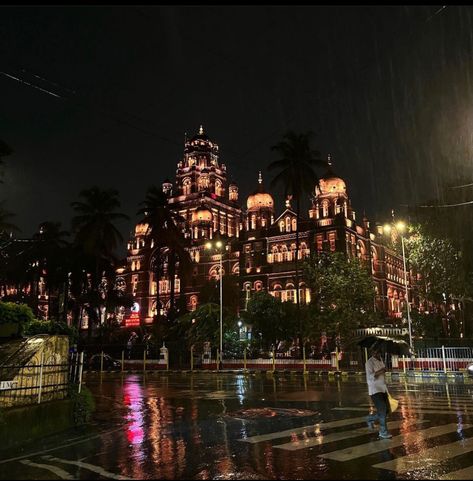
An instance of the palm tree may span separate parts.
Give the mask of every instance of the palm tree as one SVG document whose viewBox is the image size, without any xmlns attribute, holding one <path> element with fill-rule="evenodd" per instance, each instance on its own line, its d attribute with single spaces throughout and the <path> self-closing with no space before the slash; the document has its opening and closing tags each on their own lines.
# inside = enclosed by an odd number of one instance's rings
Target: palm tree
<svg viewBox="0 0 473 481">
<path fill-rule="evenodd" d="M 118 190 L 112 189 L 102 190 L 96 186 L 83 190 L 79 194 L 83 201 L 72 202 L 71 205 L 77 214 L 72 220 L 72 229 L 75 234 L 75 245 L 79 246 L 85 256 L 93 259 L 95 273 L 87 270 L 91 276 L 91 288 L 89 292 L 93 309 L 89 310 L 93 317 L 89 322 L 88 336 L 91 337 L 94 318 L 98 319 L 98 310 L 100 303 L 98 292 L 104 270 L 109 271 L 110 267 L 116 260 L 114 253 L 123 237 L 115 225 L 117 221 L 129 219 L 127 215 L 116 211 L 120 206 Z M 84 260 L 85 268 L 90 270 L 90 264 Z"/>
<path fill-rule="evenodd" d="M 296 203 L 296 214 L 297 218 L 296 237 L 295 267 L 296 295 L 297 312 L 299 331 L 298 335 L 299 341 L 299 345 L 302 351 L 302 322 L 300 312 L 298 255 L 299 251 L 299 236 L 300 204 L 303 194 L 308 194 L 313 191 L 314 187 L 320 182 L 314 168 L 321 167 L 328 165 L 320 157 L 320 152 L 311 148 L 310 143 L 313 133 L 309 132 L 299 134 L 289 130 L 283 137 L 281 141 L 271 147 L 271 150 L 277 152 L 280 158 L 270 163 L 268 170 L 277 172 L 271 183 L 271 187 L 282 185 L 285 198 L 290 194 Z"/>
<path fill-rule="evenodd" d="M 166 258 L 168 268 L 167 273 L 170 279 L 170 310 L 167 318 L 174 319 L 175 309 L 175 291 L 174 293 L 176 268 L 179 262 L 179 273 L 181 278 L 186 275 L 191 262 L 189 254 L 185 248 L 186 244 L 183 236 L 181 227 L 184 221 L 182 217 L 170 208 L 166 194 L 156 186 L 151 186 L 148 190 L 144 201 L 140 203 L 141 207 L 137 213 L 142 216 L 142 222 L 148 224 L 149 228 L 148 232 L 153 240 L 156 247 L 153 267 L 155 278 L 157 283 L 156 304 L 158 314 L 161 306 L 160 299 L 159 279 L 164 272 L 164 264 Z"/>
</svg>

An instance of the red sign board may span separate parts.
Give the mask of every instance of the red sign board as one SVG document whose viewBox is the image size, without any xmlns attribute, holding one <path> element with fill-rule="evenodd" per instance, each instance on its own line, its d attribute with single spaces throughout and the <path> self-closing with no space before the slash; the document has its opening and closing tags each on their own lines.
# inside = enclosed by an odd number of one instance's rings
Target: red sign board
<svg viewBox="0 0 473 481">
<path fill-rule="evenodd" d="M 138 313 L 134 312 L 132 313 L 131 313 L 130 317 L 125 319 L 125 327 L 133 327 L 140 326 L 140 318 Z"/>
</svg>

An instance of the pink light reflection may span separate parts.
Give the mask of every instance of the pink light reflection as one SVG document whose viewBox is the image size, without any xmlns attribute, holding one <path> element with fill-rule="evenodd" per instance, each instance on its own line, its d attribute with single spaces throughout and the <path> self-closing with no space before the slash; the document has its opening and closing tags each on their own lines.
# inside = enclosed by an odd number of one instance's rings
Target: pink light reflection
<svg viewBox="0 0 473 481">
<path fill-rule="evenodd" d="M 129 443 L 134 445 L 142 443 L 144 438 L 143 423 L 143 415 L 142 411 L 143 407 L 142 403 L 143 401 L 143 396 L 142 387 L 140 383 L 136 381 L 127 382 L 124 388 L 124 404 L 129 407 L 129 412 L 126 417 L 127 421 L 129 421 L 127 425 L 127 438 Z"/>
</svg>

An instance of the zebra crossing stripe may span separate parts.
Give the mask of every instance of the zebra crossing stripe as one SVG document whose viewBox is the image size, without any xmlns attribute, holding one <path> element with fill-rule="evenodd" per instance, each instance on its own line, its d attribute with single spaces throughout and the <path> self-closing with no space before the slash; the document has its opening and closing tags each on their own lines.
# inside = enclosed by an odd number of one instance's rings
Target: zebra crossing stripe
<svg viewBox="0 0 473 481">
<path fill-rule="evenodd" d="M 462 441 L 456 441 L 451 443 L 433 447 L 422 452 L 421 454 L 417 453 L 397 458 L 393 460 L 373 465 L 373 467 L 394 471 L 398 473 L 402 473 L 407 471 L 418 470 L 426 467 L 426 459 L 429 463 L 429 468 L 433 465 L 440 464 L 441 462 L 466 453 L 473 451 L 473 437 Z M 450 472 L 447 479 L 452 479 Z M 464 429 L 468 426 L 464 424 Z"/>
<path fill-rule="evenodd" d="M 338 427 L 365 422 L 366 416 L 350 418 L 322 423 L 311 424 L 311 425 L 291 429 L 283 431 L 276 432 L 239 439 L 241 441 L 251 443 L 256 443 L 274 439 L 292 436 L 294 434 L 300 434 L 306 432 L 311 433 L 316 433 L 320 430 L 325 430 L 329 428 L 333 428 Z"/>
<path fill-rule="evenodd" d="M 412 406 L 413 412 L 421 414 L 449 414 L 456 415 L 459 411 L 466 412 L 470 412 L 466 410 L 458 408 L 452 408 L 440 410 L 418 409 Z M 367 408 L 361 407 L 336 407 L 331 410 L 348 411 L 363 411 L 367 412 Z M 404 407 L 410 407 L 408 406 L 400 406 L 398 411 Z"/>
<path fill-rule="evenodd" d="M 20 461 L 22 464 L 36 468 L 43 469 L 51 472 L 61 479 L 71 480 L 75 479 L 73 475 L 62 469 L 53 465 L 36 463 L 26 459 Z"/>
<path fill-rule="evenodd" d="M 304 439 L 273 446 L 275 448 L 293 451 L 321 445 L 337 441 L 361 436 L 370 434 L 374 434 L 365 427 L 364 428 L 360 428 L 349 431 L 338 432 Z M 398 421 L 388 422 L 387 425 L 389 429 L 397 428 L 402 425 L 422 424 L 429 421 L 426 420 L 405 422 L 405 420 Z"/>
<path fill-rule="evenodd" d="M 453 404 L 434 404 L 417 402 L 415 403 L 406 403 L 400 402 L 399 407 L 421 408 L 434 409 L 453 409 L 451 410 L 459 409 L 463 409 L 470 412 L 473 408 L 473 406 L 468 406 L 470 405 L 451 403 Z M 368 403 L 364 403 L 359 406 L 366 407 L 374 407 L 374 405 Z"/>
<path fill-rule="evenodd" d="M 448 433 L 457 431 L 459 425 L 455 423 L 451 423 L 445 425 L 433 427 L 408 433 L 397 435 L 390 439 L 383 439 L 330 452 L 319 455 L 319 457 L 339 461 L 348 461 L 389 449 L 405 445 L 409 443 L 418 441 L 420 433 L 424 437 L 431 437 L 440 436 Z M 418 452 L 414 455 L 417 460 L 425 465 L 427 457 L 427 451 L 422 452 L 421 456 Z M 468 424 L 464 424 L 463 430 L 472 426 Z M 473 451 L 473 443 L 472 448 Z"/>
<path fill-rule="evenodd" d="M 469 466 L 469 467 L 448 473 L 444 475 L 439 477 L 437 475 L 436 479 L 443 480 L 469 480 L 473 479 L 473 466 Z"/>
<path fill-rule="evenodd" d="M 42 457 L 43 459 L 47 459 L 49 462 L 53 461 L 65 464 L 74 465 L 88 470 L 96 473 L 101 476 L 113 479 L 120 480 L 132 480 L 133 478 L 128 477 L 109 472 L 102 468 L 102 467 L 80 461 L 75 461 L 67 460 L 55 457 L 48 455 Z"/>
</svg>

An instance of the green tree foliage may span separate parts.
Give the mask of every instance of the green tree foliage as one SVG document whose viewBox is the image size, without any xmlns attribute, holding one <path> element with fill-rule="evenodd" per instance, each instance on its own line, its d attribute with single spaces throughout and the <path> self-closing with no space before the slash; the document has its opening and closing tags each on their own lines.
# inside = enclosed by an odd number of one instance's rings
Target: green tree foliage
<svg viewBox="0 0 473 481">
<path fill-rule="evenodd" d="M 61 335 L 67 335 L 72 343 L 77 342 L 78 338 L 78 333 L 76 328 L 71 327 L 66 324 L 62 322 L 54 321 L 45 321 L 34 319 L 26 325 L 23 334 L 29 336 L 38 334 Z"/>
<path fill-rule="evenodd" d="M 207 303 L 199 306 L 195 311 L 189 312 L 177 319 L 177 323 L 172 327 L 172 338 L 185 339 L 188 347 L 194 344 L 206 342 L 210 342 L 213 347 L 220 345 L 220 308 L 218 304 L 211 303 Z M 235 329 L 235 318 L 224 311 L 223 320 L 223 334 Z"/>
<path fill-rule="evenodd" d="M 0 302 L 0 337 L 20 336 L 30 322 L 34 321 L 34 316 L 30 307 L 25 304 L 19 304 L 11 302 Z"/>
<path fill-rule="evenodd" d="M 411 229 L 411 234 L 407 240 L 408 256 L 410 265 L 422 276 L 418 284 L 418 288 L 422 297 L 435 303 L 440 303 L 445 300 L 444 295 L 458 298 L 463 296 L 470 285 L 464 277 L 464 272 L 461 265 L 462 261 L 460 252 L 455 248 L 450 240 L 443 238 L 438 238 L 425 233 L 421 226 L 417 226 Z"/>
<path fill-rule="evenodd" d="M 261 336 L 261 347 L 267 350 L 282 340 L 287 340 L 293 338 L 297 329 L 298 324 L 297 319 L 297 306 L 292 303 L 283 303 L 266 292 L 262 291 L 253 294 L 248 303 L 247 310 L 242 313 L 245 323 L 251 325 L 253 338 L 256 340 Z"/>
<path fill-rule="evenodd" d="M 421 313 L 415 309 L 411 311 L 412 329 L 414 336 L 432 338 L 436 339 L 444 336 L 443 323 L 443 318 L 441 313 L 437 311 L 425 313 Z"/>
<path fill-rule="evenodd" d="M 348 258 L 344 253 L 323 253 L 313 256 L 305 262 L 304 269 L 305 277 L 312 292 L 311 304 L 308 309 L 306 331 L 312 337 L 318 338 L 323 330 L 331 337 L 339 336 L 346 340 L 355 328 L 361 325 L 370 325 L 374 317 L 374 286 L 370 274 L 364 265 L 356 258 Z"/>
</svg>

